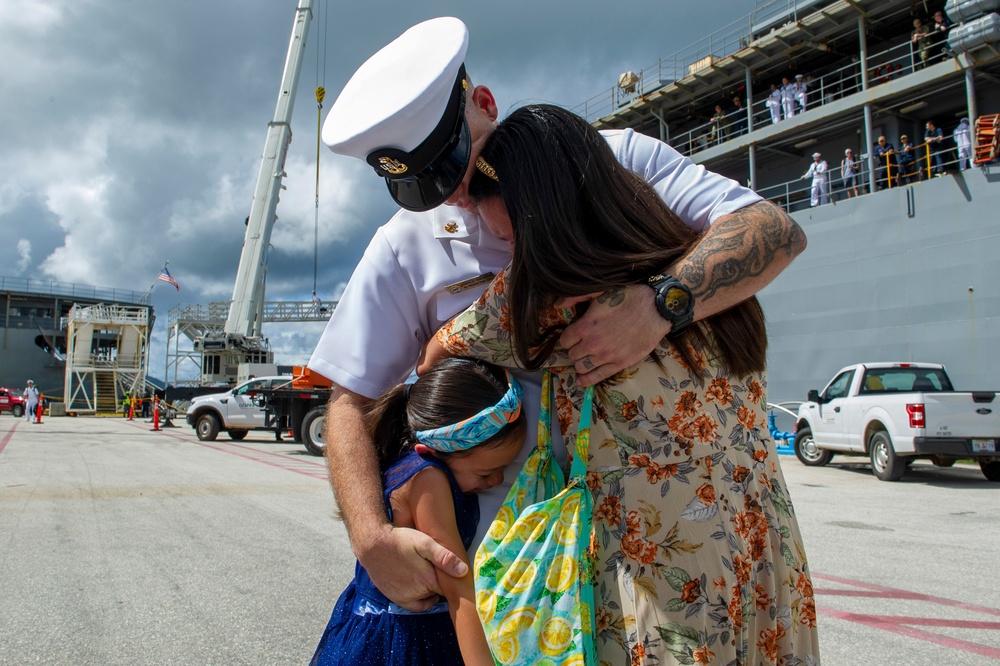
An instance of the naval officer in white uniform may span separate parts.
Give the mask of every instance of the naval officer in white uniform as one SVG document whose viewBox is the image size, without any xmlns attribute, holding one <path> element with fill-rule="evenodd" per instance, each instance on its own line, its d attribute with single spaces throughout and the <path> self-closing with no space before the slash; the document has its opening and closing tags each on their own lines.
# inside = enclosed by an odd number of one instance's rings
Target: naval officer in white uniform
<svg viewBox="0 0 1000 666">
<path fill-rule="evenodd" d="M 815 152 L 812 156 L 814 161 L 801 179 L 812 177 L 811 192 L 811 207 L 829 204 L 829 198 L 828 165 L 826 161 L 821 159 L 821 153 Z"/>
<path fill-rule="evenodd" d="M 510 258 L 510 245 L 489 233 L 468 196 L 467 187 L 476 156 L 498 119 L 497 105 L 488 87 L 474 85 L 464 69 L 469 34 L 459 19 L 439 17 L 413 27 L 369 59 L 347 83 L 323 124 L 323 140 L 334 152 L 363 159 L 385 180 L 391 197 L 404 208 L 377 231 L 355 271 L 308 365 L 337 385 L 324 424 L 331 481 L 357 556 L 383 594 L 405 608 L 422 611 L 434 603 L 438 589 L 433 566 L 461 576 L 467 566 L 419 531 L 391 527 L 385 512 L 377 461 L 365 426 L 364 411 L 377 395 L 408 376 L 424 346 L 440 326 L 469 305 Z M 738 183 L 705 170 L 662 143 L 627 129 L 603 133 L 622 164 L 650 181 L 670 207 L 691 226 L 706 233 L 691 255 L 667 269 L 693 289 L 698 319 L 738 303 L 768 284 L 806 246 L 803 232 L 787 215 Z M 642 360 L 671 328 L 657 312 L 649 286 L 627 287 L 624 302 L 614 307 L 594 300 L 583 317 L 566 330 L 561 340 L 576 363 L 581 383 L 596 383 Z M 531 431 L 524 452 L 507 471 L 505 484 L 480 495 L 480 540 L 536 439 Z M 537 422 L 539 398 L 538 376 L 522 376 L 529 425 Z"/>
</svg>

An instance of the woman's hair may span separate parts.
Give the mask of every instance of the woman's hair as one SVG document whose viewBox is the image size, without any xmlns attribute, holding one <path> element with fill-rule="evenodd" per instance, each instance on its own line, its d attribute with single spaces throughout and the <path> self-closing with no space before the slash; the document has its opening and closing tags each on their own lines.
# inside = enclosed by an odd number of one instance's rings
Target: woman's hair
<svg viewBox="0 0 1000 666">
<path fill-rule="evenodd" d="M 681 221 L 643 179 L 621 166 L 603 136 L 579 116 L 552 105 L 532 105 L 516 110 L 494 130 L 480 154 L 495 171 L 496 180 L 477 169 L 470 182 L 469 195 L 477 201 L 500 195 L 511 219 L 514 242 L 511 269 L 508 277 L 512 343 L 517 360 L 528 369 L 538 369 L 552 352 L 562 328 L 539 329 L 543 314 L 559 297 L 578 296 L 643 283 L 685 255 L 696 243 L 700 234 Z M 738 376 L 765 369 L 767 340 L 763 313 L 755 297 L 696 323 L 670 339 L 675 349 L 693 370 L 699 369 L 691 344 L 714 351 L 729 370 Z"/>
<path fill-rule="evenodd" d="M 495 365 L 467 358 L 447 358 L 436 363 L 411 385 L 401 384 L 390 389 L 374 402 L 367 415 L 369 432 L 375 444 L 381 471 L 385 472 L 389 466 L 400 454 L 413 448 L 416 442 L 414 431 L 433 429 L 458 423 L 499 402 L 505 395 L 509 387 L 505 372 Z M 450 453 L 436 453 L 441 458 L 464 456 L 483 446 L 490 446 L 505 442 L 513 435 L 523 436 L 526 424 L 523 410 L 516 420 L 506 425 L 491 438 L 471 449 Z"/>
</svg>

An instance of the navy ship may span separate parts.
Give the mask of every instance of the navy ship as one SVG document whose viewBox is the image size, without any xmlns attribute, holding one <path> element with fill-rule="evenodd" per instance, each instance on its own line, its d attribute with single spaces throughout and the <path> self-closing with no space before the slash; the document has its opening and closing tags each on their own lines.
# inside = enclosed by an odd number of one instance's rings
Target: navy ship
<svg viewBox="0 0 1000 666">
<path fill-rule="evenodd" d="M 754 11 L 690 47 L 636 71 L 622 73 L 617 83 L 574 109 L 600 129 L 629 127 L 667 142 L 697 163 L 746 184 L 789 212 L 808 235 L 808 249 L 760 295 L 767 317 L 770 340 L 768 399 L 775 403 L 805 399 L 808 389 L 819 388 L 842 366 L 865 361 L 923 361 L 944 363 L 960 390 L 1000 389 L 1000 168 L 996 163 L 1000 99 L 1000 1 L 776 0 L 757 3 Z M 805 176 L 812 163 L 826 162 L 827 191 L 813 195 L 813 176 Z M 851 187 L 842 163 L 848 150 L 859 170 Z M 963 119 L 968 121 L 969 148 L 964 148 Z"/>
<path fill-rule="evenodd" d="M 98 305 L 138 307 L 146 309 L 148 321 L 153 321 L 149 293 L 38 279 L 0 276 L 0 385 L 13 388 L 23 388 L 30 378 L 39 390 L 48 397 L 63 397 L 65 383 L 67 346 L 66 319 L 74 305 L 83 307 Z M 96 358 L 114 359 L 120 343 L 119 331 L 94 331 L 90 339 L 91 348 L 84 351 Z"/>
</svg>

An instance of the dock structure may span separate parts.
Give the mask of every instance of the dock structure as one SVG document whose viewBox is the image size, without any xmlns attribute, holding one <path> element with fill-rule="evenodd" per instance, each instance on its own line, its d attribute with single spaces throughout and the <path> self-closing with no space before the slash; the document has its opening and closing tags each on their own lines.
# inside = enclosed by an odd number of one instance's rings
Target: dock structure
<svg viewBox="0 0 1000 666">
<path fill-rule="evenodd" d="M 196 369 L 199 374 L 222 374 L 222 368 L 206 368 L 207 363 L 218 362 L 220 356 L 202 354 L 205 350 L 199 347 L 224 336 L 230 305 L 227 301 L 207 304 L 185 304 L 175 306 L 169 311 L 165 378 L 171 386 L 197 386 L 200 380 L 196 377 L 190 379 L 191 371 Z M 327 321 L 337 306 L 338 301 L 275 301 L 264 303 L 261 313 L 263 323 L 298 323 Z M 255 362 L 252 358 L 245 362 Z"/>
<path fill-rule="evenodd" d="M 73 305 L 65 322 L 67 346 L 64 397 L 64 409 L 69 412 L 99 414 L 114 414 L 122 404 L 131 398 L 141 398 L 151 389 L 147 384 L 148 357 L 151 322 L 149 308 L 101 303 L 87 306 Z M 110 344 L 98 344 L 99 340 L 110 341 Z"/>
</svg>

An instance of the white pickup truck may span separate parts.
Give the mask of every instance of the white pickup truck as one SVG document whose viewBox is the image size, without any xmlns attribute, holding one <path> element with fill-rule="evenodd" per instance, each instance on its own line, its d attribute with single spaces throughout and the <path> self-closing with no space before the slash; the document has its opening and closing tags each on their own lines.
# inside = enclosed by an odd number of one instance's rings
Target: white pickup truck
<svg viewBox="0 0 1000 666">
<path fill-rule="evenodd" d="M 292 376 L 256 377 L 240 384 L 228 391 L 195 397 L 186 412 L 186 422 L 195 429 L 198 439 L 204 441 L 214 441 L 221 430 L 227 431 L 230 438 L 236 441 L 244 440 L 250 430 L 273 430 L 266 425 L 264 407 L 256 397 L 257 392 L 290 384 Z"/>
<path fill-rule="evenodd" d="M 869 456 L 873 473 L 882 481 L 899 481 L 910 462 L 918 458 L 929 458 L 938 466 L 949 467 L 958 459 L 977 459 L 984 475 L 991 481 L 1000 481 L 1000 401 L 993 391 L 955 392 L 943 365 L 929 363 L 882 363 L 853 364 L 841 369 L 821 392 L 809 390 L 808 401 L 799 406 L 794 449 L 797 457 L 804 465 L 819 466 L 827 464 L 835 454 Z"/>
</svg>

